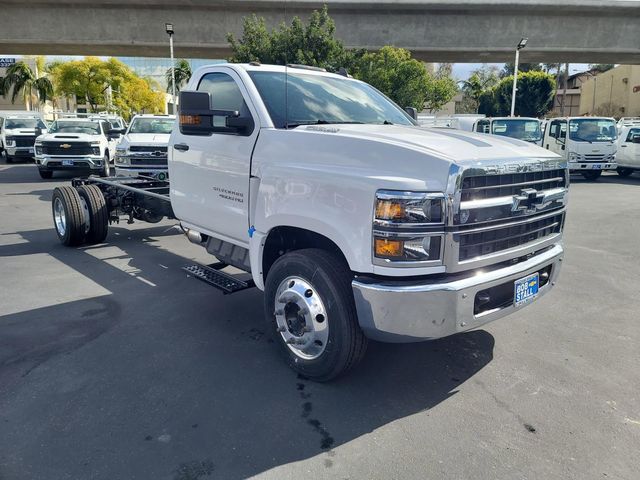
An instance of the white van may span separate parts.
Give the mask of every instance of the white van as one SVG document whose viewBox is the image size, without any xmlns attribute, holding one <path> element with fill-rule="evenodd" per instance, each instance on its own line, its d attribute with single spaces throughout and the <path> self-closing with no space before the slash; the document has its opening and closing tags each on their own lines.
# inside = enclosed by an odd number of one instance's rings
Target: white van
<svg viewBox="0 0 640 480">
<path fill-rule="evenodd" d="M 563 117 L 551 119 L 546 128 L 543 143 L 543 147 L 560 155 L 568 161 L 570 173 L 579 173 L 589 180 L 595 180 L 601 176 L 603 170 L 616 170 L 617 130 L 614 118 L 600 117 Z"/>
<path fill-rule="evenodd" d="M 618 139 L 616 158 L 617 166 L 617 171 L 619 175 L 625 177 L 630 175 L 635 171 L 640 170 L 640 123 L 633 125 L 623 126 Z"/>
<path fill-rule="evenodd" d="M 34 159 L 34 145 L 36 137 L 47 131 L 47 127 L 42 118 L 38 113 L 30 112 L 0 112 L 0 155 L 4 156 L 6 162 L 10 163 L 15 159 L 19 158 Z"/>
</svg>

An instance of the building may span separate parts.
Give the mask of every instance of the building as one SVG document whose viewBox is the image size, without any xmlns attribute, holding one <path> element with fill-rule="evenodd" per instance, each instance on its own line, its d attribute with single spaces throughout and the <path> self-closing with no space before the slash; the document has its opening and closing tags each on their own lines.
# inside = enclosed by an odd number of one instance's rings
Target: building
<svg viewBox="0 0 640 480">
<path fill-rule="evenodd" d="M 620 65 L 620 66 L 594 76 L 583 83 L 581 89 L 579 115 L 599 115 L 617 117 L 629 117 L 640 116 L 640 65 Z"/>
<path fill-rule="evenodd" d="M 558 85 L 554 101 L 554 105 L 549 115 L 554 117 L 561 116 L 578 116 L 580 111 L 581 86 L 585 82 L 592 78 L 596 73 L 592 71 L 585 71 L 570 75 L 567 79 L 566 95 L 564 85 Z"/>
</svg>

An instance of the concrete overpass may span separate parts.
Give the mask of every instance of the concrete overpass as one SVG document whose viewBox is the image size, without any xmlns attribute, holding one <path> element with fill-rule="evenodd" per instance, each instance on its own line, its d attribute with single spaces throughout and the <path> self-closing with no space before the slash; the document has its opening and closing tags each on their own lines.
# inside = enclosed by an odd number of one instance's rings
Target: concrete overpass
<svg viewBox="0 0 640 480">
<path fill-rule="evenodd" d="M 241 33 L 243 17 L 253 13 L 265 17 L 271 26 L 297 15 L 306 18 L 312 10 L 327 4 L 336 23 L 338 36 L 348 47 L 362 47 L 373 50 L 389 44 L 410 49 L 421 60 L 437 62 L 499 62 L 512 60 L 514 47 L 523 35 L 530 41 L 520 57 L 523 62 L 621 63 L 640 64 L 640 0 L 520 0 L 379 0 L 375 2 L 360 0 L 292 0 L 286 1 L 256 0 L 124 0 L 0 0 L 0 54 L 49 54 L 168 57 L 168 43 L 163 23 L 172 22 L 175 27 L 176 56 L 191 58 L 221 58 L 229 56 L 226 32 Z"/>
</svg>

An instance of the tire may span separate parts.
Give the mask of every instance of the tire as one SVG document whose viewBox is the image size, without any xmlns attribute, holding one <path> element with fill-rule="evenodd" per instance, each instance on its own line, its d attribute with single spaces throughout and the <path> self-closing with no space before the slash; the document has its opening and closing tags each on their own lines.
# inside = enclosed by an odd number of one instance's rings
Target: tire
<svg viewBox="0 0 640 480">
<path fill-rule="evenodd" d="M 593 181 L 597 180 L 602 174 L 602 170 L 599 170 L 595 171 L 581 172 L 581 173 L 586 180 Z"/>
<path fill-rule="evenodd" d="M 359 326 L 351 285 L 352 275 L 345 263 L 334 254 L 320 249 L 304 249 L 282 255 L 273 265 L 268 273 L 265 286 L 265 315 L 274 338 L 290 367 L 301 375 L 320 382 L 331 380 L 347 372 L 361 360 L 366 352 L 367 340 Z"/>
<path fill-rule="evenodd" d="M 617 168 L 617 173 L 622 177 L 626 177 L 630 176 L 633 172 L 634 170 L 630 168 L 618 167 Z"/>
<path fill-rule="evenodd" d="M 81 200 L 81 207 L 88 209 L 84 212 L 85 218 L 88 218 L 88 225 L 85 225 L 85 243 L 90 244 L 96 244 L 104 242 L 108 232 L 108 218 L 109 216 L 105 198 L 99 187 L 95 185 L 83 185 L 77 188 L 78 193 Z"/>
<path fill-rule="evenodd" d="M 39 169 L 38 169 L 40 177 L 43 179 L 51 179 L 53 175 L 53 173 L 54 172 L 45 170 Z"/>
<path fill-rule="evenodd" d="M 61 243 L 66 246 L 77 246 L 83 244 L 85 239 L 85 226 L 84 215 L 82 210 L 80 196 L 75 188 L 69 186 L 55 187 L 52 198 L 52 211 L 55 231 Z"/>
<path fill-rule="evenodd" d="M 13 161 L 12 157 L 9 156 L 6 151 L 4 152 L 5 162 L 8 164 L 13 163 Z"/>
<path fill-rule="evenodd" d="M 103 159 L 103 164 L 99 174 L 102 177 L 109 177 L 110 175 L 110 168 L 109 157 L 106 153 Z"/>
</svg>

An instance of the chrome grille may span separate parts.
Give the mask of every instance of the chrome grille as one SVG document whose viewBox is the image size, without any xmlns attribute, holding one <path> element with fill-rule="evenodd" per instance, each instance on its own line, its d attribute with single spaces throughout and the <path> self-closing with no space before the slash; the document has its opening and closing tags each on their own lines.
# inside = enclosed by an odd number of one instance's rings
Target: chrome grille
<svg viewBox="0 0 640 480">
<path fill-rule="evenodd" d="M 168 146 L 135 146 L 135 145 L 129 147 L 129 151 L 134 152 L 165 152 L 165 154 L 168 150 Z"/>
<path fill-rule="evenodd" d="M 64 156 L 73 155 L 92 155 L 92 148 L 90 142 L 78 142 L 66 143 L 63 141 L 57 141 L 55 142 L 43 142 L 42 147 L 43 154 Z M 61 146 L 65 144 L 65 148 Z"/>
<path fill-rule="evenodd" d="M 508 165 L 498 168 L 489 167 L 485 170 L 474 168 L 463 171 L 457 183 L 460 187 L 458 199 L 454 204 L 446 241 L 445 254 L 448 271 L 457 271 L 484 266 L 526 255 L 557 242 L 563 228 L 567 189 L 569 181 L 565 163 L 543 164 L 538 161 L 515 166 Z"/>
</svg>

